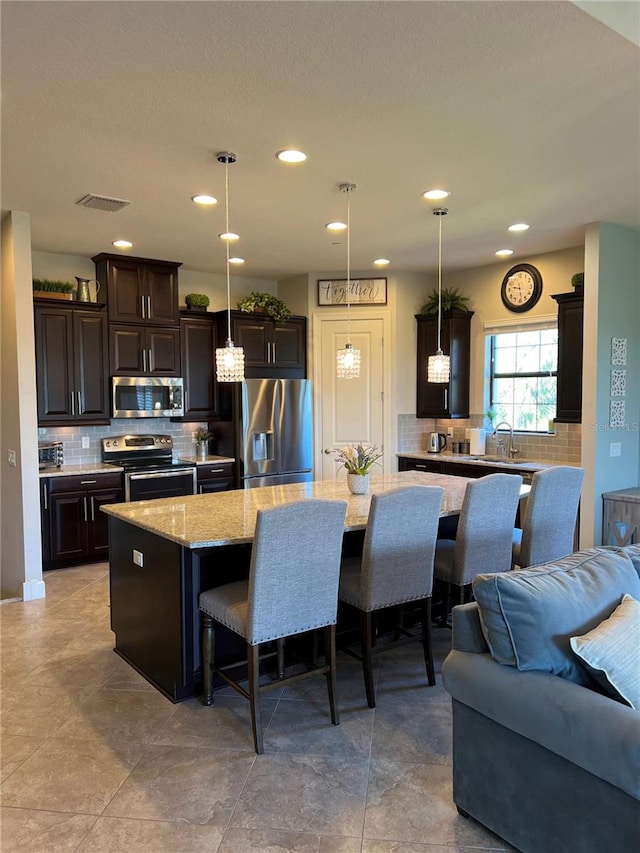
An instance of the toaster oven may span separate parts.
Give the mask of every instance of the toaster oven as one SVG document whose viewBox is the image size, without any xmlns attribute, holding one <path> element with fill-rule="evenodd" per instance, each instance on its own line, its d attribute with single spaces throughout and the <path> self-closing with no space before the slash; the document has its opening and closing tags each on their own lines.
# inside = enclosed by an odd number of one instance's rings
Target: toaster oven
<svg viewBox="0 0 640 853">
<path fill-rule="evenodd" d="M 58 468 L 62 466 L 63 462 L 63 442 L 38 442 L 38 453 L 39 469 Z"/>
</svg>

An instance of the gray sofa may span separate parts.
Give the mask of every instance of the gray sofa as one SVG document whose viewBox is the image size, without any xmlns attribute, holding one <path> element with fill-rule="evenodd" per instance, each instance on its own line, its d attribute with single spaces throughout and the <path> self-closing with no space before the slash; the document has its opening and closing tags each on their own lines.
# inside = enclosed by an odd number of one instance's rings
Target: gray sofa
<svg viewBox="0 0 640 853">
<path fill-rule="evenodd" d="M 604 690 L 595 675 L 572 651 L 568 638 L 589 632 L 614 612 L 625 592 L 640 601 L 640 545 L 622 549 L 605 548 L 582 551 L 548 565 L 496 575 L 482 575 L 473 582 L 476 601 L 453 609 L 453 647 L 443 666 L 443 682 L 453 702 L 453 797 L 460 814 L 471 816 L 524 853 L 628 853 L 640 849 L 640 712 Z"/>
</svg>

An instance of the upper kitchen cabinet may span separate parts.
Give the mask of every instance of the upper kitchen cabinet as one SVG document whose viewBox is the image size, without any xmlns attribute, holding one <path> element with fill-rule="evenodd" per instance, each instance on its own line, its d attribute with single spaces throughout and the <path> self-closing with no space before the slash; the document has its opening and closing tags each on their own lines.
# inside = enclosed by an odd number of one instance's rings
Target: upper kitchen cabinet
<svg viewBox="0 0 640 853">
<path fill-rule="evenodd" d="M 555 421 L 563 423 L 581 423 L 582 389 L 583 334 L 583 310 L 584 298 L 582 292 L 551 295 L 558 304 L 558 352 L 557 375 L 557 404 Z"/>
<path fill-rule="evenodd" d="M 218 345 L 217 324 L 212 314 L 203 314 L 194 317 L 191 311 L 181 314 L 180 327 L 182 374 L 184 381 L 184 417 L 180 420 L 193 421 L 200 421 L 216 418 L 218 414 L 218 403 L 217 384 L 215 378 L 215 350 Z"/>
<path fill-rule="evenodd" d="M 109 323 L 109 339 L 110 371 L 113 376 L 124 376 L 135 375 L 176 377 L 181 375 L 180 354 L 180 330 L 176 328 Z"/>
<path fill-rule="evenodd" d="M 109 403 L 107 373 L 107 316 L 97 308 L 70 309 L 66 308 L 53 308 L 36 305 L 34 310 L 35 330 L 38 421 L 41 425 L 67 425 L 76 423 L 109 424 Z"/>
<path fill-rule="evenodd" d="M 231 331 L 234 344 L 244 348 L 246 378 L 306 378 L 306 352 L 307 346 L 306 317 L 295 316 L 283 321 L 276 321 L 265 314 L 231 311 Z M 227 311 L 216 312 L 218 320 L 218 337 L 222 346 L 227 337 Z"/>
<path fill-rule="evenodd" d="M 179 326 L 178 295 L 178 269 L 181 263 L 126 257 L 120 255 L 100 254 L 91 259 L 95 262 L 96 279 L 107 286 L 109 319 L 112 323 L 148 324 L 158 326 Z"/>
<path fill-rule="evenodd" d="M 450 355 L 451 365 L 450 381 L 445 384 L 428 383 L 427 378 L 427 368 L 428 356 L 436 353 L 438 344 L 437 328 L 438 324 L 438 315 L 415 315 L 417 322 L 417 383 L 416 416 L 420 418 L 469 418 L 470 360 L 470 326 L 473 312 L 454 309 L 442 312 L 441 335 L 441 347 L 444 353 Z"/>
</svg>

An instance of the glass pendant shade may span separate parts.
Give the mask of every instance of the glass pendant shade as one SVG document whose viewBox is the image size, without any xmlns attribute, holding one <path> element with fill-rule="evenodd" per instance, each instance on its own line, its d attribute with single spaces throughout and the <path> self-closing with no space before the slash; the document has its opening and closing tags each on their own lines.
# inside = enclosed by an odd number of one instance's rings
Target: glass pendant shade
<svg viewBox="0 0 640 853">
<path fill-rule="evenodd" d="M 244 380 L 244 351 L 242 347 L 236 347 L 232 340 L 227 340 L 225 348 L 216 348 L 216 376 L 218 382 L 239 382 Z"/>
<path fill-rule="evenodd" d="M 428 357 L 427 374 L 427 380 L 431 383 L 448 383 L 450 379 L 450 357 L 443 354 L 440 349 L 436 354 Z"/>
<path fill-rule="evenodd" d="M 360 350 L 355 348 L 348 342 L 343 349 L 336 350 L 337 360 L 336 365 L 338 378 L 347 379 L 359 378 L 360 370 L 361 355 Z"/>
</svg>

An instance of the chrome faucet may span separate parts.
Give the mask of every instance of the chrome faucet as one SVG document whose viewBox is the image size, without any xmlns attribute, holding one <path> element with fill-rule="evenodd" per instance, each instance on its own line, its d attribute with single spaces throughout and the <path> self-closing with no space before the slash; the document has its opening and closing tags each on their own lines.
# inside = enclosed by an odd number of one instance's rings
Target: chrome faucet
<svg viewBox="0 0 640 853">
<path fill-rule="evenodd" d="M 503 421 L 498 424 L 494 429 L 492 434 L 492 438 L 495 438 L 498 431 L 500 427 L 504 426 L 508 428 L 509 432 L 509 442 L 508 457 L 513 460 L 519 452 L 514 446 L 513 439 L 513 427 L 507 422 Z"/>
</svg>

